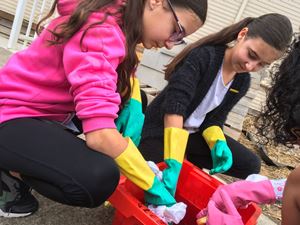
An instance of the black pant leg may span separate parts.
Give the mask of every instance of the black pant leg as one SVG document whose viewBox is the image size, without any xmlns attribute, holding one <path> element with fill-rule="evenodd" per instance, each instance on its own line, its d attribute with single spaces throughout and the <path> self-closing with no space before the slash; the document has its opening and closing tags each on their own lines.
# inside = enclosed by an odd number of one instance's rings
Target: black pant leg
<svg viewBox="0 0 300 225">
<path fill-rule="evenodd" d="M 258 156 L 248 149 L 243 145 L 228 136 L 225 136 L 229 147 L 232 153 L 233 157 L 233 164 L 231 168 L 225 174 L 235 177 L 239 178 L 244 179 L 251 174 L 260 172 L 261 162 Z M 211 156 L 211 152 L 207 144 L 202 136 L 199 132 L 195 132 L 197 133 L 190 134 L 189 137 L 186 150 L 186 156 L 189 161 L 200 168 L 212 169 L 213 165 Z M 139 149 L 146 160 L 153 161 L 157 163 L 163 161 L 163 148 L 164 144 L 163 141 L 163 137 L 158 137 L 156 138 L 147 138 L 142 140 L 139 146 Z"/>
<path fill-rule="evenodd" d="M 48 123 L 37 119 L 24 118 L 13 120 L 0 124 L 0 167 L 4 169 L 19 172 L 23 176 L 25 181 L 37 191 L 43 195 L 61 203 L 70 205 L 86 207 L 95 207 L 103 203 L 114 191 L 119 181 L 119 171 L 117 166 L 113 159 L 106 155 L 88 148 L 85 142 L 69 132 L 63 129 L 60 125 Z"/>
<path fill-rule="evenodd" d="M 249 175 L 255 173 L 259 173 L 260 171 L 261 163 L 259 157 L 243 145 L 237 141 L 228 136 L 225 136 L 228 145 L 232 153 L 233 157 L 233 164 L 231 168 L 225 174 L 235 177 L 239 178 L 244 179 Z M 186 152 L 187 152 L 187 159 L 194 164 L 201 168 L 211 169 L 213 166 L 212 159 L 210 154 L 210 150 L 207 144 L 201 134 L 199 132 L 190 134 Z"/>
<path fill-rule="evenodd" d="M 237 141 L 228 136 L 226 136 L 227 143 L 232 152 L 233 158 L 233 165 L 231 169 L 227 172 L 225 174 L 239 178 L 243 179 L 247 178 L 248 175 L 253 174 L 258 174 L 260 171 L 261 165 L 261 161 L 259 157 L 253 152 Z"/>
</svg>

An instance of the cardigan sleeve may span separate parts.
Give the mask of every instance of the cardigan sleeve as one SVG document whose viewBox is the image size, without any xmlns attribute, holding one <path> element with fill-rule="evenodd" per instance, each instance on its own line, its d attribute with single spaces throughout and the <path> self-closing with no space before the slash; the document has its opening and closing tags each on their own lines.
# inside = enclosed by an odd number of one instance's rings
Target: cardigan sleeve
<svg viewBox="0 0 300 225">
<path fill-rule="evenodd" d="M 210 53 L 208 48 L 204 47 L 200 47 L 191 51 L 183 62 L 177 66 L 176 70 L 172 73 L 168 85 L 165 90 L 166 92 L 164 100 L 162 104 L 162 114 L 176 114 L 185 117 L 187 109 L 196 93 L 196 88 L 198 83 L 201 82 L 201 79 L 206 71 L 210 58 Z"/>
</svg>

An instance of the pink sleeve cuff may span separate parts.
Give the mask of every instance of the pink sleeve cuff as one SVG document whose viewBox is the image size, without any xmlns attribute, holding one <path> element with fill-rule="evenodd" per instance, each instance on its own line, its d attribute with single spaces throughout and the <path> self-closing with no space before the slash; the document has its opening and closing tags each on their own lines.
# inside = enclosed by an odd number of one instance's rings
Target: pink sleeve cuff
<svg viewBox="0 0 300 225">
<path fill-rule="evenodd" d="M 116 127 L 114 120 L 112 117 L 96 117 L 94 118 L 84 119 L 82 123 L 83 127 L 83 132 L 86 133 L 96 130 L 108 128 L 115 129 Z"/>
</svg>

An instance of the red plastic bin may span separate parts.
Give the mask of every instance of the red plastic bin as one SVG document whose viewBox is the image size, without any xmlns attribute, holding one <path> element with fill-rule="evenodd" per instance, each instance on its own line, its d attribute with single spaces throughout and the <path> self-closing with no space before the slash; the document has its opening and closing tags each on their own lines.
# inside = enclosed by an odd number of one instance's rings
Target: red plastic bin
<svg viewBox="0 0 300 225">
<path fill-rule="evenodd" d="M 221 182 L 201 170 L 188 161 L 184 161 L 177 187 L 176 198 L 177 201 L 181 201 L 187 204 L 187 212 L 185 218 L 178 224 L 183 225 L 196 225 L 196 215 L 199 211 L 207 206 L 209 199 L 218 186 L 223 184 Z M 167 225 L 161 220 L 145 206 L 143 204 L 143 191 L 126 178 L 122 176 L 119 184 L 116 190 L 110 198 L 109 200 L 116 210 L 114 216 L 113 225 Z M 246 209 L 238 210 L 241 216 L 245 225 L 255 225 L 259 216 L 261 213 L 261 209 L 256 204 L 252 203 Z M 162 163 L 158 165 L 162 170 L 166 164 Z"/>
</svg>

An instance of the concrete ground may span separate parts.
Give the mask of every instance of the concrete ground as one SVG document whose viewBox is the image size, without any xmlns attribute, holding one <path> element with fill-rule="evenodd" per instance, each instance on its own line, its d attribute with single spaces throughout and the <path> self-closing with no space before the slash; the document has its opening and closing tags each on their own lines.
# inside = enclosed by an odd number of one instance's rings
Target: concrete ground
<svg viewBox="0 0 300 225">
<path fill-rule="evenodd" d="M 38 198 L 40 205 L 38 212 L 31 216 L 23 218 L 0 218 L 0 225 L 108 225 L 112 224 L 112 219 L 114 214 L 114 210 L 112 207 L 108 207 L 102 206 L 98 208 L 94 209 L 86 209 L 74 207 L 67 206 L 54 202 L 43 197 L 35 193 L 35 196 Z M 5 49 L 0 47 L 0 66 L 4 64 L 11 53 Z M 267 217 L 263 215 L 259 218 L 258 225 L 276 225 Z"/>
<path fill-rule="evenodd" d="M 75 207 L 67 206 L 57 203 L 45 198 L 38 194 L 34 193 L 34 195 L 38 198 L 40 205 L 39 210 L 34 214 L 30 216 L 22 218 L 0 218 L 0 225 L 108 225 L 112 224 L 112 219 L 114 214 L 114 210 L 112 207 L 108 207 L 102 206 L 95 209 L 90 209 Z"/>
</svg>

